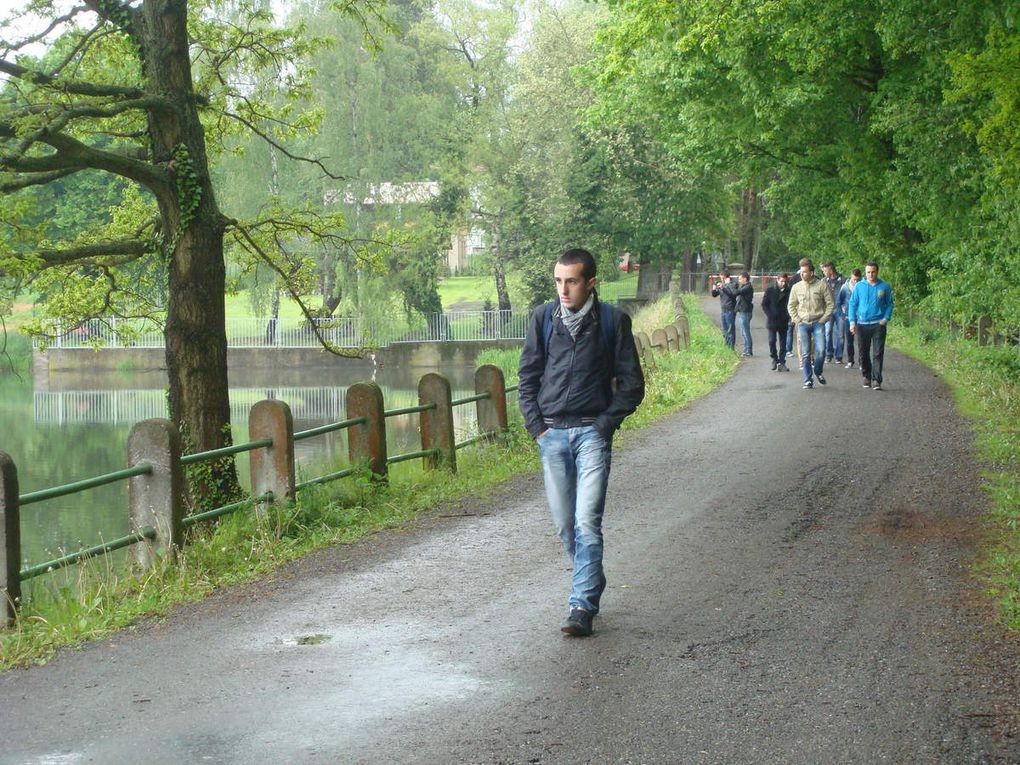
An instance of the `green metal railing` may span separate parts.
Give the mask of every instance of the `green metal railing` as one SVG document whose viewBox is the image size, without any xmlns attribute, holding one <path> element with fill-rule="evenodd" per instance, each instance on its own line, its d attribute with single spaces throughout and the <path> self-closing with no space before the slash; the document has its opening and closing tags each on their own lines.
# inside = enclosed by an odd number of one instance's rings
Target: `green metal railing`
<svg viewBox="0 0 1020 765">
<path fill-rule="evenodd" d="M 19 495 L 19 506 L 23 506 L 76 493 L 136 476 L 152 473 L 151 465 L 143 464 L 110 473 L 59 486 Z"/>
<path fill-rule="evenodd" d="M 113 552 L 158 536 L 156 530 L 148 526 L 116 539 L 82 549 L 55 559 L 20 570 L 18 576 L 23 581 L 69 566 L 84 560 Z M 46 489 L 22 494 L 17 498 L 19 507 L 73 494 L 90 489 L 139 476 L 153 474 L 153 465 L 144 463 L 125 469 Z M 271 437 L 181 456 L 180 463 L 185 466 L 271 447 L 275 444 Z M 261 503 L 274 501 L 274 492 L 268 491 L 257 497 L 244 499 L 183 518 L 181 522 L 185 528 Z M 364 424 L 368 421 L 364 415 L 292 433 L 294 442 Z M 301 490 L 354 475 L 361 468 L 353 466 L 294 484 L 295 491 Z M 402 454 L 387 456 L 385 462 L 389 465 L 416 459 L 434 457 L 443 451 L 439 448 L 428 448 Z M 435 401 L 422 404 L 383 411 L 383 420 L 394 417 L 431 411 L 438 407 Z M 450 406 L 460 406 L 492 398 L 491 392 L 484 392 L 449 401 Z M 482 433 L 454 445 L 455 450 L 492 438 L 493 433 Z M 516 385 L 505 389 L 507 393 L 518 390 Z"/>
</svg>

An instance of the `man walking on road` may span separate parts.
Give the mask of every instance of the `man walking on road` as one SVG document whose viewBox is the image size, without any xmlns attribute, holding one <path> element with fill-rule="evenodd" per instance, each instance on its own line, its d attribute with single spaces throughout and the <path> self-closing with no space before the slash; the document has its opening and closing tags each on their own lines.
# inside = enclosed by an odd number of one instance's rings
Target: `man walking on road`
<svg viewBox="0 0 1020 765">
<path fill-rule="evenodd" d="M 843 350 L 844 343 L 843 339 L 845 331 L 843 317 L 839 312 L 834 310 L 829 320 L 825 325 L 826 351 L 826 361 L 842 364 Z M 835 266 L 831 261 L 822 262 L 822 268 L 825 282 L 829 288 L 835 305 L 839 293 L 845 282 L 845 278 L 836 271 Z"/>
<path fill-rule="evenodd" d="M 834 310 L 833 296 L 825 282 L 815 278 L 813 262 L 808 258 L 804 258 L 799 263 L 801 280 L 792 287 L 788 305 L 791 321 L 797 326 L 804 380 L 803 388 L 812 389 L 814 376 L 822 386 L 826 383 L 823 373 L 825 354 L 825 325 Z M 814 344 L 814 362 L 812 367 L 810 352 L 812 340 Z"/>
<path fill-rule="evenodd" d="M 887 325 L 893 314 L 893 297 L 891 287 L 888 283 L 878 278 L 879 268 L 877 262 L 871 261 L 865 265 L 865 280 L 857 284 L 850 298 L 848 309 L 848 317 L 851 332 L 857 340 L 857 354 L 863 379 L 863 387 L 881 391 L 883 379 L 882 374 Z"/>
<path fill-rule="evenodd" d="M 753 288 L 749 272 L 745 271 L 739 275 L 736 291 L 735 312 L 737 323 L 740 328 L 742 343 L 742 356 L 748 357 L 752 356 L 752 340 L 750 326 L 750 322 L 753 305 Z"/>
<path fill-rule="evenodd" d="M 768 333 L 768 345 L 771 358 L 771 369 L 775 371 L 787 371 L 785 360 L 787 351 L 786 346 L 786 335 L 790 320 L 788 305 L 790 290 L 788 283 L 788 274 L 784 273 L 777 277 L 775 283 L 767 287 L 762 298 L 761 306 L 766 318 L 766 325 Z"/>
<path fill-rule="evenodd" d="M 720 275 L 720 279 L 713 286 L 711 293 L 712 297 L 720 297 L 721 324 L 725 342 L 732 351 L 735 345 L 735 324 L 736 286 L 731 281 L 729 272 L 724 270 Z"/>
<path fill-rule="evenodd" d="M 861 269 L 854 268 L 849 279 L 844 283 L 836 297 L 836 313 L 841 316 L 844 329 L 844 344 L 847 361 L 846 368 L 851 370 L 855 365 L 855 341 L 850 329 L 848 318 L 848 311 L 849 301 L 854 289 L 861 279 Z"/>
<path fill-rule="evenodd" d="M 559 299 L 536 308 L 531 315 L 519 369 L 519 400 L 527 431 L 536 440 L 541 455 L 546 493 L 557 534 L 573 564 L 572 587 L 568 602 L 568 615 L 560 630 L 570 636 L 588 636 L 604 590 L 602 518 L 610 468 L 612 436 L 625 417 L 633 413 L 644 397 L 644 380 L 632 334 L 630 317 L 596 298 L 596 263 L 588 250 L 568 249 L 560 256 L 553 271 Z"/>
</svg>

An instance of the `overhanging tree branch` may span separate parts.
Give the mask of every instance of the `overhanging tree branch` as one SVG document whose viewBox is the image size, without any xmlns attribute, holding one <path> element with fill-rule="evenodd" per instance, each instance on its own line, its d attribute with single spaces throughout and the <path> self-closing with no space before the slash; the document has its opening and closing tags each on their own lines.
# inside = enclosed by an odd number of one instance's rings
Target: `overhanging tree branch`
<svg viewBox="0 0 1020 765">
<path fill-rule="evenodd" d="M 310 328 L 321 345 L 327 351 L 338 356 L 348 358 L 363 358 L 362 349 L 350 349 L 340 348 L 324 337 L 313 315 L 302 299 L 291 286 L 288 275 L 263 249 L 251 236 L 243 226 L 236 224 L 232 231 L 236 242 L 246 250 L 257 256 L 279 275 L 286 291 L 298 305 L 306 319 Z"/>
<path fill-rule="evenodd" d="M 109 257 L 114 258 L 114 264 L 124 264 L 152 252 L 151 247 L 145 242 L 138 240 L 120 240 L 99 242 L 60 249 L 42 249 L 34 251 L 35 255 L 43 261 L 46 267 L 64 265 L 86 259 Z"/>
<path fill-rule="evenodd" d="M 120 97 L 136 99 L 143 98 L 148 95 L 143 89 L 113 85 L 104 85 L 76 80 L 67 80 L 45 74 L 41 72 L 24 67 L 6 60 L 0 59 L 0 72 L 16 78 L 56 92 L 93 97 Z"/>
<path fill-rule="evenodd" d="M 47 184 L 78 172 L 78 168 L 66 168 L 66 169 L 54 171 L 46 173 L 38 173 L 6 181 L 0 182 L 0 194 L 8 194 L 28 187 Z"/>
<path fill-rule="evenodd" d="M 55 149 L 54 153 L 40 157 L 0 156 L 0 169 L 25 173 L 42 173 L 64 170 L 99 169 L 138 182 L 158 194 L 168 193 L 172 184 L 169 173 L 158 167 L 118 153 L 94 148 L 66 135 L 45 133 L 37 139 Z"/>
<path fill-rule="evenodd" d="M 313 158 L 296 155 L 288 151 L 285 147 L 275 140 L 267 133 L 261 130 L 252 123 L 239 115 L 234 113 L 225 111 L 224 115 L 239 122 L 291 160 L 306 162 L 318 167 L 322 172 L 326 176 L 333 180 L 346 180 L 346 177 L 332 173 L 320 160 Z"/>
</svg>

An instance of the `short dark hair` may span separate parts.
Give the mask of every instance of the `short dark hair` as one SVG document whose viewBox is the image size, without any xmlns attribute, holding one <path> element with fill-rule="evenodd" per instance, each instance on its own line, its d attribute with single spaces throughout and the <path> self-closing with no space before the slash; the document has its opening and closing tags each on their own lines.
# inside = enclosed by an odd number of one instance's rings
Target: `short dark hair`
<svg viewBox="0 0 1020 765">
<path fill-rule="evenodd" d="M 829 267 L 834 268 L 834 265 L 832 261 L 824 261 L 821 263 L 821 267 L 824 268 Z"/>
<path fill-rule="evenodd" d="M 790 276 L 790 274 L 786 272 L 784 272 L 780 274 L 778 278 L 781 278 L 789 280 Z"/>
<path fill-rule="evenodd" d="M 799 267 L 808 267 L 811 271 L 815 270 L 813 262 L 810 258 L 804 257 L 799 262 Z"/>
<path fill-rule="evenodd" d="M 879 268 L 879 264 L 875 261 L 873 260 L 866 262 L 865 267 L 874 267 L 878 272 Z"/>
<path fill-rule="evenodd" d="M 569 248 L 564 251 L 556 262 L 561 265 L 567 265 L 582 264 L 582 275 L 586 280 L 590 280 L 596 276 L 597 269 L 595 259 L 589 251 L 581 248 Z"/>
<path fill-rule="evenodd" d="M 851 272 L 853 276 L 855 276 L 859 278 L 863 275 L 860 268 L 854 268 Z"/>
<path fill-rule="evenodd" d="M 722 270 L 720 273 L 720 278 L 727 279 L 731 278 L 730 277 L 728 270 Z"/>
<path fill-rule="evenodd" d="M 740 277 L 744 278 L 750 281 L 750 276 L 749 272 L 745 270 L 745 271 L 741 272 Z"/>
</svg>

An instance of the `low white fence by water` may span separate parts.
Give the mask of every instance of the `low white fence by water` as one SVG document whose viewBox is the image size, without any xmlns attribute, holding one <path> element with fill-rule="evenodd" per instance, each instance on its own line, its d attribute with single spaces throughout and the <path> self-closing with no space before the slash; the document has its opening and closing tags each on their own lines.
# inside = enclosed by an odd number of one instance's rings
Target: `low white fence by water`
<svg viewBox="0 0 1020 765">
<path fill-rule="evenodd" d="M 332 345 L 343 348 L 382 347 L 400 343 L 464 341 L 523 340 L 526 332 L 528 311 L 459 311 L 426 315 L 409 324 L 404 316 L 395 316 L 380 320 L 344 317 L 309 320 L 297 317 L 263 318 L 226 318 L 226 332 L 230 348 L 311 348 L 320 346 L 319 335 Z M 98 348 L 111 347 L 164 348 L 163 325 L 148 319 L 124 319 L 111 317 L 91 319 L 68 329 L 59 328 L 45 345 L 56 348 Z M 36 339 L 33 346 L 38 349 L 42 344 Z"/>
</svg>

